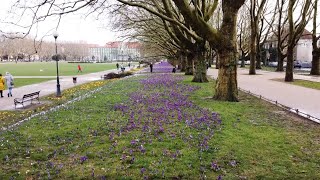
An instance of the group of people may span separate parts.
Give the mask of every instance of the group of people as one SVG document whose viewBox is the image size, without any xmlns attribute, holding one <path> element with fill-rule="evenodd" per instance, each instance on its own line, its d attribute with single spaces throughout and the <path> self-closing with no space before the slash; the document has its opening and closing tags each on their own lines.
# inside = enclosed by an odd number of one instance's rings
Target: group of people
<svg viewBox="0 0 320 180">
<path fill-rule="evenodd" d="M 7 86 L 8 92 L 8 97 L 12 97 L 12 90 L 14 86 L 14 79 L 12 75 L 8 72 L 7 71 L 5 76 L 4 78 L 0 72 L 0 97 L 3 98 L 3 93 Z"/>
<path fill-rule="evenodd" d="M 125 68 L 123 64 L 119 65 L 119 63 L 116 63 L 117 70 L 119 70 L 120 67 L 121 72 L 124 72 L 125 70 Z M 129 63 L 128 65 L 130 69 L 131 64 Z"/>
</svg>

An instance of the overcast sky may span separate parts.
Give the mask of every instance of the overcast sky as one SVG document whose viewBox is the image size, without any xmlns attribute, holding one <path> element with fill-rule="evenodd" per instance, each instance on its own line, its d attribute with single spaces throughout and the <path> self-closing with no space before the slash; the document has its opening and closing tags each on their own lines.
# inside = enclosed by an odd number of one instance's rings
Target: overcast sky
<svg viewBox="0 0 320 180">
<path fill-rule="evenodd" d="M 104 25 L 100 20 L 96 20 L 93 16 L 85 17 L 79 13 L 76 14 L 71 14 L 63 17 L 58 28 L 59 35 L 58 40 L 63 41 L 74 41 L 72 42 L 85 41 L 91 44 L 98 44 L 102 45 L 107 42 L 112 41 L 119 40 L 117 37 L 118 35 L 110 30 L 110 27 L 103 27 L 109 25 L 106 24 L 107 20 L 104 21 Z M 55 27 L 57 23 L 51 20 L 50 20 L 43 23 L 39 24 L 38 29 L 38 33 L 34 31 L 30 33 L 33 37 L 37 33 L 39 38 L 47 34 L 49 36 L 44 38 L 46 40 L 54 40 L 54 38 L 50 35 Z M 1 0 L 0 7 L 0 19 L 6 19 L 7 13 L 9 9 L 12 0 Z M 0 28 L 3 31 L 14 31 L 8 25 L 1 23 Z"/>
</svg>

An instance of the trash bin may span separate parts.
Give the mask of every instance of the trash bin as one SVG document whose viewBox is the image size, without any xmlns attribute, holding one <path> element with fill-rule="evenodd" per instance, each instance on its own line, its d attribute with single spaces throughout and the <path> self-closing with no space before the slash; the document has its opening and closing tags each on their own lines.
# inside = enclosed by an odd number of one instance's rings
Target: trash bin
<svg viewBox="0 0 320 180">
<path fill-rule="evenodd" d="M 76 84 L 77 82 L 77 77 L 73 77 L 73 83 Z"/>
</svg>

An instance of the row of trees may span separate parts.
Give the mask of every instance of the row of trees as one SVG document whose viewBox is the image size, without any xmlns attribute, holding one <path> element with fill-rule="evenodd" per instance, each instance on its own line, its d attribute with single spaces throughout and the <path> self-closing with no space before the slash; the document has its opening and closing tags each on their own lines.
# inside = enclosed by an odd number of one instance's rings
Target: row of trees
<svg viewBox="0 0 320 180">
<path fill-rule="evenodd" d="M 48 61 L 52 60 L 52 56 L 55 55 L 55 42 L 37 41 L 33 38 L 27 37 L 22 38 L 20 37 L 14 37 L 12 38 L 2 38 L 0 41 L 0 59 L 3 60 L 26 61 L 33 61 L 37 60 L 42 61 Z M 89 45 L 84 42 L 75 43 L 69 42 L 58 42 L 58 52 L 60 55 L 60 59 L 72 61 L 74 60 L 79 61 L 84 58 L 90 56 L 88 51 Z"/>
<path fill-rule="evenodd" d="M 215 98 L 224 100 L 237 101 L 236 86 L 237 88 L 236 75 L 237 54 L 240 50 L 243 60 L 248 52 L 250 55 L 250 67 L 249 74 L 256 75 L 256 69 L 260 69 L 262 58 L 260 53 L 264 43 L 272 37 L 277 44 L 276 49 L 278 57 L 278 64 L 277 71 L 284 71 L 283 63 L 285 58 L 287 59 L 287 66 L 286 70 L 285 81 L 293 81 L 294 49 L 303 33 L 308 22 L 313 18 L 314 24 L 313 36 L 314 38 L 314 47 L 318 47 L 317 46 L 316 28 L 318 24 L 315 22 L 317 17 L 317 1 L 307 0 L 279 0 L 275 1 L 261 0 L 237 1 L 199 1 L 195 0 L 189 1 L 181 1 L 169 0 L 160 2 L 152 1 L 152 3 L 148 2 L 118 0 L 123 4 L 116 7 L 114 12 L 119 14 L 121 22 L 120 30 L 130 29 L 128 36 L 135 37 L 139 37 L 142 41 L 155 44 L 163 50 L 165 54 L 181 59 L 182 69 L 185 63 L 186 69 L 186 74 L 194 74 L 194 82 L 206 82 L 204 65 L 206 59 L 210 59 L 215 55 L 218 61 L 219 74 Z M 314 48 L 311 74 L 319 75 L 319 57 L 315 57 L 318 50 Z M 195 66 L 194 72 L 189 72 L 193 70 L 192 65 Z M 132 29 L 136 30 L 133 36 Z"/>
<path fill-rule="evenodd" d="M 250 53 L 250 67 L 249 74 L 255 74 L 256 68 L 260 68 L 260 50 L 265 40 L 271 36 L 277 37 L 278 71 L 283 71 L 283 59 L 287 57 L 286 81 L 293 81 L 293 50 L 304 30 L 307 23 L 312 17 L 313 12 L 315 44 L 319 38 L 316 33 L 317 0 L 278 0 L 274 1 L 262 0 L 163 0 L 116 0 L 112 3 L 108 3 L 104 0 L 75 0 L 61 1 L 57 0 L 38 3 L 17 1 L 13 7 L 23 12 L 30 10 L 34 13 L 32 24 L 38 23 L 52 16 L 61 16 L 83 9 L 87 10 L 88 14 L 97 13 L 99 17 L 105 17 L 106 13 L 112 12 L 117 30 L 123 31 L 126 37 L 137 39 L 144 43 L 146 47 L 157 54 L 164 55 L 173 60 L 178 59 L 181 66 L 181 70 L 194 75 L 193 82 L 207 82 L 206 71 L 207 60 L 216 57 L 219 70 L 216 87 L 215 99 L 231 101 L 238 101 L 237 80 L 237 64 L 239 50 L 243 58 L 246 53 Z M 316 56 L 319 51 L 315 45 L 312 73 L 319 74 L 319 56 Z M 295 16 L 298 11 L 299 15 Z"/>
</svg>

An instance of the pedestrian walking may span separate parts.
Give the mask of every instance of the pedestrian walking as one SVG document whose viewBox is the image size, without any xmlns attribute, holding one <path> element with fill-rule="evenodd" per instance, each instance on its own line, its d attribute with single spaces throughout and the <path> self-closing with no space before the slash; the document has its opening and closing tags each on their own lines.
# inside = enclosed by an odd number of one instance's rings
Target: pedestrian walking
<svg viewBox="0 0 320 180">
<path fill-rule="evenodd" d="M 80 65 L 78 63 L 78 72 L 82 72 L 82 69 Z"/>
<path fill-rule="evenodd" d="M 173 67 L 172 72 L 172 73 L 176 73 L 176 67 Z"/>
<path fill-rule="evenodd" d="M 129 61 L 128 66 L 130 69 L 131 64 Z"/>
<path fill-rule="evenodd" d="M 153 65 L 154 64 L 150 63 L 150 71 L 152 74 L 153 70 Z"/>
<path fill-rule="evenodd" d="M 3 77 L 2 78 L 2 74 L 0 74 L 0 97 L 3 98 L 4 97 L 3 94 L 3 90 L 5 90 L 5 81 Z"/>
<path fill-rule="evenodd" d="M 120 64 L 116 63 L 117 71 L 119 69 L 119 65 Z"/>
<path fill-rule="evenodd" d="M 125 70 L 125 68 L 123 64 L 120 65 L 121 70 L 122 74 Z"/>
<path fill-rule="evenodd" d="M 12 98 L 12 88 L 13 90 L 14 84 L 14 79 L 12 75 L 8 72 L 7 71 L 5 77 L 6 85 L 7 87 L 9 92 L 8 93 L 8 97 L 9 97 L 11 96 Z"/>
</svg>

